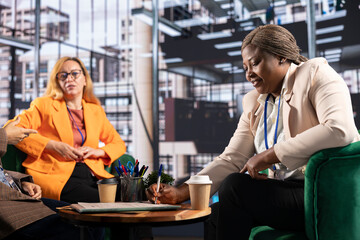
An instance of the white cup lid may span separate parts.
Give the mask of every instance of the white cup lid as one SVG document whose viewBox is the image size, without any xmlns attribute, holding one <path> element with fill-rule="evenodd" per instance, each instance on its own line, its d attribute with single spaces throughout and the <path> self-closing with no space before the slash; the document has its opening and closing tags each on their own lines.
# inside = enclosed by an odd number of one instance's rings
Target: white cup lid
<svg viewBox="0 0 360 240">
<path fill-rule="evenodd" d="M 191 176 L 189 180 L 186 182 L 189 184 L 212 184 L 212 182 L 209 177 L 208 175 L 194 175 L 196 176 Z"/>
</svg>

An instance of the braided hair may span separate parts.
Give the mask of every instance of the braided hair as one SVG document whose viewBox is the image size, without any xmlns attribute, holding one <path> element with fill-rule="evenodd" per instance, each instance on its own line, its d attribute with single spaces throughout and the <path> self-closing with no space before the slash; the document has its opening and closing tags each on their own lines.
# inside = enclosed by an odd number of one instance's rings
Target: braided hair
<svg viewBox="0 0 360 240">
<path fill-rule="evenodd" d="M 251 44 L 260 48 L 270 53 L 278 56 L 283 57 L 297 65 L 308 60 L 308 59 L 300 54 L 300 50 L 293 35 L 289 31 L 283 27 L 278 25 L 269 24 L 258 27 L 252 31 L 244 38 L 242 46 L 240 51 L 243 51 L 245 47 Z"/>
</svg>

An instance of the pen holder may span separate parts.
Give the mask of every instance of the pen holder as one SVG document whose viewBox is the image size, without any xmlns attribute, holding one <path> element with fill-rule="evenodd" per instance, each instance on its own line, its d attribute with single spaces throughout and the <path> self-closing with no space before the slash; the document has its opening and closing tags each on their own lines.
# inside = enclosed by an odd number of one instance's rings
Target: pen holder
<svg viewBox="0 0 360 240">
<path fill-rule="evenodd" d="M 141 177 L 134 177 L 127 176 L 123 177 L 120 177 L 121 189 L 121 201 L 124 202 L 136 202 L 141 201 L 143 200 L 144 188 L 143 178 Z"/>
</svg>

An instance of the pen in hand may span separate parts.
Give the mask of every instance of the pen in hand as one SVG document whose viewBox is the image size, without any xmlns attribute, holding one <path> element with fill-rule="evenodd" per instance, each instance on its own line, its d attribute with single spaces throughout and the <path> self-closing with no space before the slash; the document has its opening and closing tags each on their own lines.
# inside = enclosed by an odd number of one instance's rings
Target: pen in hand
<svg viewBox="0 0 360 240">
<path fill-rule="evenodd" d="M 158 172 L 157 187 L 157 191 L 156 189 L 157 194 L 159 193 L 160 185 L 161 178 L 162 168 L 162 164 L 160 164 L 159 172 Z M 157 197 L 156 195 L 155 200 L 155 204 L 157 204 L 158 195 Z"/>
</svg>

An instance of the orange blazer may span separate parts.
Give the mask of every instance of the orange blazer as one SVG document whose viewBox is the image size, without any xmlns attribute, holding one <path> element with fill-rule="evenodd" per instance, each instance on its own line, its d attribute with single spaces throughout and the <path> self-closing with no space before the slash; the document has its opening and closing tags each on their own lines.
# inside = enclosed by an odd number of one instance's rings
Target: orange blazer
<svg viewBox="0 0 360 240">
<path fill-rule="evenodd" d="M 18 126 L 37 130 L 39 134 L 32 134 L 15 146 L 28 155 L 23 165 L 26 169 L 26 173 L 32 176 L 35 183 L 42 187 L 43 197 L 60 200 L 60 195 L 62 190 L 72 173 L 76 163 L 75 161 L 68 161 L 52 155 L 45 151 L 45 147 L 50 140 L 60 141 L 73 146 L 73 133 L 65 101 L 63 100 L 56 100 L 50 97 L 39 97 L 32 102 L 29 109 L 25 110 L 19 115 L 21 120 Z M 108 159 L 84 159 L 85 164 L 92 170 L 96 177 L 100 179 L 114 177 L 104 169 L 104 164 L 109 165 L 119 157 L 126 152 L 126 147 L 124 142 L 107 118 L 105 113 L 102 107 L 92 103 L 88 103 L 83 100 L 82 103 L 84 114 L 84 118 L 86 133 L 86 139 L 83 146 L 87 146 L 97 149 L 100 141 L 106 145 L 102 148 L 110 158 Z"/>
</svg>

